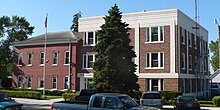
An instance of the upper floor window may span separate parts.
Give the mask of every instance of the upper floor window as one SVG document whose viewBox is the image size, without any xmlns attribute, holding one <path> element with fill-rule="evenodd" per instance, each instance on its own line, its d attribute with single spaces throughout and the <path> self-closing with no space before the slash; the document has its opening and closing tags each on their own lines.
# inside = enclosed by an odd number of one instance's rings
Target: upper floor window
<svg viewBox="0 0 220 110">
<path fill-rule="evenodd" d="M 195 61 L 194 63 L 195 69 L 194 68 L 196 74 L 198 66 L 197 64 L 198 60 L 197 62 L 197 57 L 195 55 Z"/>
<path fill-rule="evenodd" d="M 197 35 L 196 37 L 193 33 L 194 37 L 194 48 L 197 49 Z"/>
<path fill-rule="evenodd" d="M 32 53 L 28 53 L 28 65 L 32 65 L 32 61 L 33 55 Z"/>
<path fill-rule="evenodd" d="M 189 69 L 192 70 L 192 55 L 189 55 Z"/>
<path fill-rule="evenodd" d="M 83 68 L 87 68 L 92 69 L 95 59 L 95 55 L 93 54 L 84 54 L 83 57 Z"/>
<path fill-rule="evenodd" d="M 41 65 L 44 64 L 44 57 L 45 59 L 44 54 L 45 56 L 44 52 L 41 52 L 40 55 L 40 63 Z"/>
<path fill-rule="evenodd" d="M 58 56 L 58 52 L 54 51 L 53 53 L 53 57 L 52 62 L 53 60 L 52 64 L 54 65 L 57 65 Z"/>
<path fill-rule="evenodd" d="M 163 52 L 160 52 L 156 53 L 147 53 L 146 58 L 146 68 L 148 69 L 151 68 L 149 69 L 154 68 L 163 68 L 164 66 L 164 53 Z"/>
<path fill-rule="evenodd" d="M 164 30 L 162 26 L 160 27 L 150 27 L 146 28 L 146 42 L 160 42 L 164 41 Z"/>
<path fill-rule="evenodd" d="M 90 32 L 85 32 L 83 40 L 83 45 L 88 46 L 94 46 L 97 42 L 96 32 L 94 31 Z"/>
<path fill-rule="evenodd" d="M 188 32 L 188 43 L 189 47 L 192 47 L 192 38 L 190 32 Z"/>
<path fill-rule="evenodd" d="M 185 53 L 182 53 L 182 63 L 181 66 L 182 64 L 182 69 L 185 69 Z"/>
<path fill-rule="evenodd" d="M 70 60 L 70 56 L 69 53 L 70 55 L 69 51 L 66 51 L 64 55 L 64 64 L 69 64 Z"/>
<path fill-rule="evenodd" d="M 186 31 L 186 30 L 181 27 L 180 26 L 180 30 L 181 42 L 183 44 L 185 44 Z"/>
<path fill-rule="evenodd" d="M 22 53 L 19 53 L 18 58 L 18 65 L 21 66 L 22 64 Z"/>
</svg>

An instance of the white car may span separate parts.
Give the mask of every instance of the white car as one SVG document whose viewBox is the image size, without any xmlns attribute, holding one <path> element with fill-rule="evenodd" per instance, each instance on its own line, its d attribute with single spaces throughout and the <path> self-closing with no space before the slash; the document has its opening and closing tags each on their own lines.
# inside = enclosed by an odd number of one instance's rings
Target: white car
<svg viewBox="0 0 220 110">
<path fill-rule="evenodd" d="M 163 105 L 162 100 L 162 98 L 159 92 L 150 91 L 148 92 L 144 92 L 141 97 L 140 100 L 140 104 L 143 108 L 146 107 L 155 107 L 161 109 L 162 109 Z"/>
</svg>

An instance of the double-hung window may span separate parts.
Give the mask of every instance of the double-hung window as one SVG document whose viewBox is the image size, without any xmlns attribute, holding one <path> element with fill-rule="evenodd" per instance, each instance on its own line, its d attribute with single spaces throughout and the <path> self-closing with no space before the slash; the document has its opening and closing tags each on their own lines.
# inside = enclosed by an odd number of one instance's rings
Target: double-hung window
<svg viewBox="0 0 220 110">
<path fill-rule="evenodd" d="M 64 65 L 65 65 L 69 64 L 70 60 L 70 58 L 69 51 L 66 51 L 64 55 Z"/>
<path fill-rule="evenodd" d="M 28 88 L 31 88 L 32 83 L 31 80 L 31 76 L 28 75 L 27 78 L 27 82 Z"/>
<path fill-rule="evenodd" d="M 189 55 L 189 69 L 192 70 L 192 55 Z"/>
<path fill-rule="evenodd" d="M 84 54 L 83 57 L 83 68 L 86 69 L 92 69 L 95 59 L 95 55 L 93 54 Z"/>
<path fill-rule="evenodd" d="M 40 55 L 40 65 L 43 65 L 44 64 L 44 60 L 45 56 L 44 52 L 41 52 Z"/>
<path fill-rule="evenodd" d="M 92 32 L 85 32 L 84 34 L 83 45 L 86 46 L 95 46 L 96 42 L 97 44 L 97 39 L 96 32 L 94 31 L 90 31 Z"/>
<path fill-rule="evenodd" d="M 69 85 L 68 83 L 69 81 L 69 77 L 68 76 L 64 76 L 64 89 L 68 89 Z"/>
<path fill-rule="evenodd" d="M 52 64 L 54 65 L 57 65 L 58 56 L 58 52 L 54 51 L 53 53 L 53 57 L 52 62 L 53 60 Z"/>
<path fill-rule="evenodd" d="M 194 37 L 194 48 L 197 49 L 197 35 L 196 37 L 193 33 Z"/>
<path fill-rule="evenodd" d="M 180 31 L 181 43 L 184 44 L 185 44 L 186 32 L 186 30 L 181 27 L 180 26 Z"/>
<path fill-rule="evenodd" d="M 52 89 L 57 89 L 57 76 L 52 76 Z"/>
<path fill-rule="evenodd" d="M 18 77 L 18 81 L 17 85 L 18 87 L 22 87 L 22 83 L 23 79 L 22 75 L 18 75 L 17 79 Z"/>
<path fill-rule="evenodd" d="M 22 53 L 19 53 L 18 58 L 18 65 L 21 66 L 22 66 Z"/>
<path fill-rule="evenodd" d="M 192 47 L 192 38 L 190 32 L 188 32 L 188 43 L 189 47 Z"/>
<path fill-rule="evenodd" d="M 147 27 L 146 30 L 146 42 L 160 42 L 164 41 L 164 30 L 162 26 L 158 27 Z"/>
<path fill-rule="evenodd" d="M 182 60 L 181 58 L 182 62 L 181 66 L 184 71 L 185 67 L 185 53 L 182 53 Z"/>
<path fill-rule="evenodd" d="M 32 61 L 33 55 L 32 53 L 28 53 L 28 65 L 32 65 Z"/>
<path fill-rule="evenodd" d="M 41 76 L 39 77 L 38 78 L 38 88 L 43 88 L 44 86 L 44 80 L 42 76 Z"/>
<path fill-rule="evenodd" d="M 162 52 L 155 52 L 151 53 L 147 53 L 146 58 L 146 69 L 152 69 L 154 68 L 161 69 L 159 68 L 163 69 L 164 67 L 164 53 Z"/>
</svg>

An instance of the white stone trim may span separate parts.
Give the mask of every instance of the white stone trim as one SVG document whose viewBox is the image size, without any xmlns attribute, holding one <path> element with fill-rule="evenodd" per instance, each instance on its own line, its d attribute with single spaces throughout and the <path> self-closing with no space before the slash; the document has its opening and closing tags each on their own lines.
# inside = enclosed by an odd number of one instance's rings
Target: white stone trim
<svg viewBox="0 0 220 110">
<path fill-rule="evenodd" d="M 139 62 L 140 58 L 140 23 L 137 23 L 135 29 L 135 36 L 134 40 L 136 41 L 134 41 L 135 47 L 134 45 L 136 55 L 137 57 L 135 59 L 135 64 L 137 65 L 136 69 L 137 69 L 135 73 L 139 73 L 139 68 L 140 60 Z"/>
<path fill-rule="evenodd" d="M 176 59 L 175 50 L 176 49 L 175 42 L 176 44 L 175 37 L 175 23 L 176 21 L 175 20 L 171 20 L 170 25 L 170 71 L 171 73 L 175 73 L 176 64 L 175 63 L 175 57 Z"/>
</svg>

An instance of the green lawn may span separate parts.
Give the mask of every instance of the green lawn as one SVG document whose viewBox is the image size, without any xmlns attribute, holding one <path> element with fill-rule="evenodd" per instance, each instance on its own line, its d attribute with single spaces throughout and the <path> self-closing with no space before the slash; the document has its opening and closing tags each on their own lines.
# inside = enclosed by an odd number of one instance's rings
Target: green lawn
<svg viewBox="0 0 220 110">
<path fill-rule="evenodd" d="M 47 96 L 43 99 L 53 99 L 62 98 L 62 96 L 53 96 L 45 95 Z"/>
<path fill-rule="evenodd" d="M 214 105 L 212 101 L 212 98 L 201 98 L 197 99 L 199 100 L 201 106 L 204 107 L 214 107 Z"/>
</svg>

